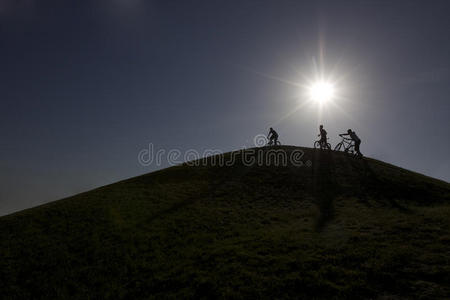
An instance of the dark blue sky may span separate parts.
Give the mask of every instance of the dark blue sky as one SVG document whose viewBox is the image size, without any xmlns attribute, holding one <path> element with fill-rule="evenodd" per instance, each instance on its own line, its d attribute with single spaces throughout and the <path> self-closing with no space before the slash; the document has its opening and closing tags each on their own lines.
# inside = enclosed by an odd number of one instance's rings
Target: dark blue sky
<svg viewBox="0 0 450 300">
<path fill-rule="evenodd" d="M 337 134 L 352 127 L 362 139 L 363 154 L 450 182 L 450 120 L 450 5 L 448 1 L 209 1 L 77 0 L 0 0 L 0 215 L 39 204 L 154 170 L 168 165 L 143 167 L 137 161 L 138 152 L 152 142 L 156 149 L 217 149 L 225 151 L 252 146 L 253 137 L 274 125 L 283 143 L 311 147 L 316 136 L 318 123 L 324 123 L 333 145 L 338 141 Z M 288 82 L 302 84 L 314 79 L 313 61 L 320 61 L 320 49 L 323 53 L 323 73 L 335 80 L 339 98 L 319 116 L 317 108 L 311 105 L 296 109 L 303 100 L 303 89 Z"/>
</svg>

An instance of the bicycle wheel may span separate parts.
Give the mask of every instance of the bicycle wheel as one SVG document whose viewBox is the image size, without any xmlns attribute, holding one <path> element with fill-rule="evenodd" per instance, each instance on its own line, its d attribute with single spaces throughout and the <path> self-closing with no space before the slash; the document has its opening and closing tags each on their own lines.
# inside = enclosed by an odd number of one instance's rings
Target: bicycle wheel
<svg viewBox="0 0 450 300">
<path fill-rule="evenodd" d="M 346 149 L 346 152 L 352 154 L 353 155 L 355 153 L 354 148 L 354 146 L 352 145 Z"/>
<path fill-rule="evenodd" d="M 315 141 L 314 145 L 314 149 L 320 148 L 320 142 L 319 141 Z"/>
<path fill-rule="evenodd" d="M 334 151 L 340 151 L 342 147 L 342 142 L 339 143 L 335 146 Z"/>
</svg>

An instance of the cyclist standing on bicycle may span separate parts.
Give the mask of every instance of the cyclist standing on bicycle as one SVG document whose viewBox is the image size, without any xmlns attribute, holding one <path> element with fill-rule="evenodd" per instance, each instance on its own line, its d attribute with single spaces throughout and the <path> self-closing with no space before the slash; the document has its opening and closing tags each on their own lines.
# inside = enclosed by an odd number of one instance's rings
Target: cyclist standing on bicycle
<svg viewBox="0 0 450 300">
<path fill-rule="evenodd" d="M 317 135 L 321 137 L 320 141 L 321 147 L 326 148 L 327 148 L 327 133 L 325 129 L 324 130 L 323 125 L 320 125 L 319 129 L 320 131 L 321 132 Z"/>
<path fill-rule="evenodd" d="M 340 134 L 340 136 L 350 136 L 350 138 L 354 141 L 355 145 L 355 150 L 357 153 L 357 155 L 362 157 L 363 156 L 361 152 L 360 151 L 360 147 L 361 141 L 354 131 L 353 131 L 350 129 L 348 129 L 346 134 Z"/>
<path fill-rule="evenodd" d="M 269 131 L 268 137 L 269 141 L 269 144 L 277 145 L 278 139 L 278 133 L 271 127 Z"/>
</svg>

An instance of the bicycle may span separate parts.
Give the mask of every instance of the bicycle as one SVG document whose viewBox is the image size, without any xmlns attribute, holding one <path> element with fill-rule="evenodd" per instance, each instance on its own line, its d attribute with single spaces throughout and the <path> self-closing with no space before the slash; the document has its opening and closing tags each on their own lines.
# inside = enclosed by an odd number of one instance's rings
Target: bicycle
<svg viewBox="0 0 450 300">
<path fill-rule="evenodd" d="M 275 141 L 274 139 L 270 140 L 269 140 L 267 144 L 267 146 L 271 146 L 273 145 L 277 146 L 281 145 L 281 142 L 278 140 Z"/>
<path fill-rule="evenodd" d="M 341 151 L 341 148 L 344 153 L 348 153 L 355 156 L 359 156 L 354 147 L 355 145 L 353 140 L 349 138 L 346 138 L 340 134 L 338 135 L 342 138 L 341 142 L 340 142 L 335 146 L 334 151 Z"/>
<path fill-rule="evenodd" d="M 331 144 L 327 142 L 328 143 L 325 143 L 320 140 L 314 142 L 314 149 L 320 148 L 321 150 L 328 149 L 326 150 L 331 150 Z"/>
</svg>

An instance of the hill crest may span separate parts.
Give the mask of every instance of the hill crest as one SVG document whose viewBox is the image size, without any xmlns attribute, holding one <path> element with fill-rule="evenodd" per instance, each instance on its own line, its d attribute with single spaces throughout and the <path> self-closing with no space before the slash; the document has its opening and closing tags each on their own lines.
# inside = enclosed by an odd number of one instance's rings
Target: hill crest
<svg viewBox="0 0 450 300">
<path fill-rule="evenodd" d="M 338 298 L 413 297 L 444 298 L 450 294 L 450 268 L 444 254 L 450 252 L 450 184 L 368 158 L 355 159 L 344 154 L 289 146 L 271 148 L 285 151 L 287 156 L 300 150 L 302 165 L 244 164 L 243 155 L 251 149 L 223 154 L 225 158 L 235 155 L 235 162 L 230 165 L 212 164 L 212 157 L 197 165 L 184 164 L 126 180 L 74 196 L 0 218 L 0 288 L 8 298 L 67 298 L 71 297 L 128 298 L 166 297 L 209 298 Z M 256 148 L 265 156 L 270 148 Z"/>
</svg>

